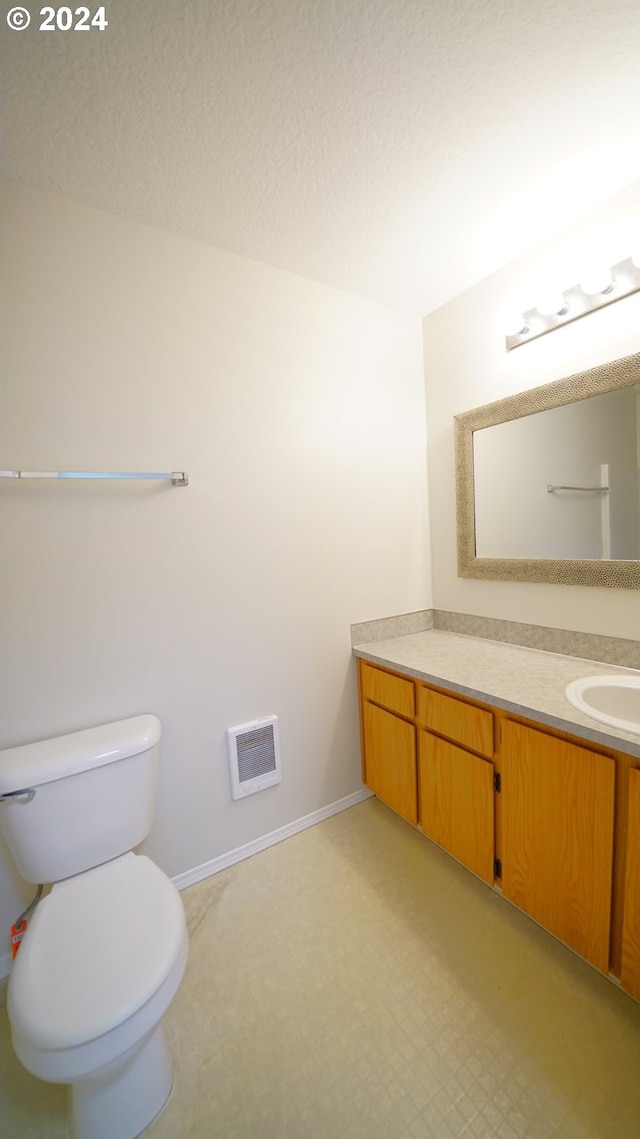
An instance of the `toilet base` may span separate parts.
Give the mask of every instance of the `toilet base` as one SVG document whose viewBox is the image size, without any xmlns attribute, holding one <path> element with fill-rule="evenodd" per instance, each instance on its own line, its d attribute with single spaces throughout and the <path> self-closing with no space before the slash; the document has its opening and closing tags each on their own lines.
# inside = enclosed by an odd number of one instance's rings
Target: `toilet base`
<svg viewBox="0 0 640 1139">
<path fill-rule="evenodd" d="M 71 1139 L 134 1139 L 162 1112 L 172 1090 L 175 1070 L 173 1056 L 162 1021 L 146 1039 L 97 1076 L 79 1080 L 70 1086 L 71 1098 Z"/>
</svg>

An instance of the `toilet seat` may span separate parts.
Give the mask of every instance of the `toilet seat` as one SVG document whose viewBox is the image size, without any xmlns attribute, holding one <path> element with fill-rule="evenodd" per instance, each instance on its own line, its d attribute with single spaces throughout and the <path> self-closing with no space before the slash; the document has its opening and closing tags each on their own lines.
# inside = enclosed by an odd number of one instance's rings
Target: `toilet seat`
<svg viewBox="0 0 640 1139">
<path fill-rule="evenodd" d="M 147 857 L 129 852 L 108 863 L 56 884 L 49 895 L 38 905 L 13 967 L 8 991 L 8 1009 L 14 1037 L 31 1049 L 47 1051 L 73 1050 L 112 1033 L 142 1009 L 168 981 L 175 992 L 186 963 L 186 934 L 184 912 L 179 893 L 164 873 Z M 171 973 L 179 973 L 175 986 Z"/>
</svg>

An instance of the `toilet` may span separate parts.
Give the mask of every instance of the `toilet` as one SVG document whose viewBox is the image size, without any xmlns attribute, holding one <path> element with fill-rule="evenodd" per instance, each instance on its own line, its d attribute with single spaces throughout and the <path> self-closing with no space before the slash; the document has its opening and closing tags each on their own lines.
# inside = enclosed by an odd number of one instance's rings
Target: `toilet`
<svg viewBox="0 0 640 1139">
<path fill-rule="evenodd" d="M 162 1020 L 184 975 L 189 947 L 182 898 L 168 877 L 147 857 L 133 852 L 150 831 L 154 814 L 161 724 L 155 715 L 142 715 L 55 738 L 0 751 L 0 827 L 19 873 L 30 884 L 54 884 L 33 913 L 10 974 L 7 1001 L 14 1051 L 24 1067 L 40 1080 L 70 1085 L 70 1132 L 73 1139 L 134 1139 L 162 1112 L 174 1084 L 174 1062 Z"/>
</svg>

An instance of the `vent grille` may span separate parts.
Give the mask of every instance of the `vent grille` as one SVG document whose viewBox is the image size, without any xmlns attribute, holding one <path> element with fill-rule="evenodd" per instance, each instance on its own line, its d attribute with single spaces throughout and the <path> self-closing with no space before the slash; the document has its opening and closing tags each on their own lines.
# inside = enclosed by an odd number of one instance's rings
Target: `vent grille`
<svg viewBox="0 0 640 1139">
<path fill-rule="evenodd" d="M 241 784 L 256 777 L 275 771 L 276 763 L 273 736 L 273 727 L 269 725 L 246 732 L 237 737 L 238 778 Z"/>
<path fill-rule="evenodd" d="M 261 720 L 252 722 L 227 729 L 227 744 L 230 772 L 232 798 L 237 799 L 264 789 L 281 781 L 277 715 Z"/>
</svg>

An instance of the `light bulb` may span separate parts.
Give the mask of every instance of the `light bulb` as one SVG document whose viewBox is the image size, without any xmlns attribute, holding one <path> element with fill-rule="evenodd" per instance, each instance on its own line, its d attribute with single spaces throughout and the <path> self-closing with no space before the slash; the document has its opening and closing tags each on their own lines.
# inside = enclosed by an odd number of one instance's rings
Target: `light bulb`
<svg viewBox="0 0 640 1139">
<path fill-rule="evenodd" d="M 551 294 L 543 298 L 543 299 L 537 306 L 538 312 L 544 317 L 563 315 L 568 311 L 568 306 L 565 297 L 561 294 Z"/>
<path fill-rule="evenodd" d="M 509 337 L 521 336 L 526 334 L 530 331 L 530 327 L 524 317 L 520 314 L 514 314 L 508 318 L 506 325 L 506 335 Z"/>
<path fill-rule="evenodd" d="M 596 267 L 588 272 L 582 280 L 580 286 L 582 290 L 586 295 L 595 297 L 608 294 L 614 289 L 614 283 L 609 269 L 604 267 Z"/>
</svg>

